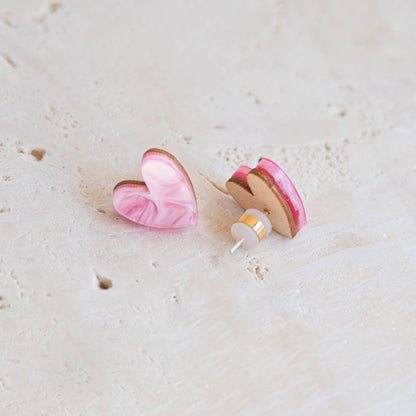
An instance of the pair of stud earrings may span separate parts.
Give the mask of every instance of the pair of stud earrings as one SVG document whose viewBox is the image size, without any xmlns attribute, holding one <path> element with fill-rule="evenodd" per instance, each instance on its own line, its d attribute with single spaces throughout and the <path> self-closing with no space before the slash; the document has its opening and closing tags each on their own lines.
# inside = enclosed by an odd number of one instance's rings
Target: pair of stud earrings
<svg viewBox="0 0 416 416">
<path fill-rule="evenodd" d="M 262 158 L 254 169 L 247 166 L 241 166 L 226 183 L 228 193 L 247 211 L 231 226 L 231 233 L 236 242 L 235 246 L 230 250 L 232 254 L 241 246 L 246 249 L 254 249 L 273 230 L 289 238 L 293 238 L 306 224 L 306 216 L 302 201 L 295 187 L 289 178 L 277 164 L 266 158 Z M 166 151 L 152 148 L 146 151 L 142 159 L 142 171 L 143 181 L 128 180 L 120 182 L 114 187 L 113 204 L 117 212 L 128 219 L 144 226 L 159 228 L 183 228 L 197 225 L 198 215 L 196 196 L 192 183 L 185 169 L 175 157 Z"/>
</svg>

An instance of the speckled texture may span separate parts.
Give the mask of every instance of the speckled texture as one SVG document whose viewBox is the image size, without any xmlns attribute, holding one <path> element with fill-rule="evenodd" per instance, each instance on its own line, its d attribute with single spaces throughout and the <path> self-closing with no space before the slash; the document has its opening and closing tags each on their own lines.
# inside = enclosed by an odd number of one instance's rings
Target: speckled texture
<svg viewBox="0 0 416 416">
<path fill-rule="evenodd" d="M 71 0 L 65 1 L 1 0 L 0 9 L 0 415 L 296 415 L 414 416 L 416 407 L 416 241 L 416 167 L 415 1 L 249 0 L 151 0 Z M 256 252 L 227 253 L 232 241 L 228 228 L 242 211 L 226 193 L 224 183 L 240 164 L 254 166 L 262 155 L 276 161 L 292 179 L 305 203 L 309 223 L 293 241 L 272 233 Z M 177 156 L 192 178 L 199 204 L 199 225 L 195 229 L 170 231 L 144 229 L 121 218 L 112 207 L 112 188 L 120 180 L 136 177 L 141 155 L 149 147 L 161 147 Z"/>
</svg>

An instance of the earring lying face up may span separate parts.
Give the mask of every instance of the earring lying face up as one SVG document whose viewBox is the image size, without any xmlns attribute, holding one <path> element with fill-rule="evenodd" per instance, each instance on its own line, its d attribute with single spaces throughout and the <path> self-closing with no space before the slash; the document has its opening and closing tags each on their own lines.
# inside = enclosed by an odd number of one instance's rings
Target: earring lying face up
<svg viewBox="0 0 416 416">
<path fill-rule="evenodd" d="M 269 159 L 262 158 L 256 168 L 252 169 L 246 166 L 241 166 L 225 184 L 230 194 L 243 208 L 247 210 L 231 228 L 232 237 L 238 242 L 231 250 L 232 254 L 241 246 L 247 249 L 256 248 L 263 239 L 273 230 L 289 238 L 293 238 L 306 224 L 306 216 L 302 201 L 295 187 L 289 178 L 280 167 Z"/>
<path fill-rule="evenodd" d="M 166 151 L 158 149 L 149 149 L 142 158 L 142 174 L 144 181 L 131 180 L 120 182 L 115 186 L 113 194 L 113 205 L 117 212 L 132 221 L 145 226 L 157 228 L 183 228 L 197 225 L 198 217 L 196 198 L 192 184 L 186 171 L 176 158 Z"/>
</svg>

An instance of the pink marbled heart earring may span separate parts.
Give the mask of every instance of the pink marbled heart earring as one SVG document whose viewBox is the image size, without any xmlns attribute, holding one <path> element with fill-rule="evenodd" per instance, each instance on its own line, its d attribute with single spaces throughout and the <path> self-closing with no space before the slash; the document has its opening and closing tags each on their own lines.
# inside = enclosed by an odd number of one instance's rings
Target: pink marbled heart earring
<svg viewBox="0 0 416 416">
<path fill-rule="evenodd" d="M 246 166 L 241 166 L 225 184 L 230 194 L 246 211 L 231 228 L 232 237 L 236 240 L 236 244 L 231 250 L 232 254 L 241 246 L 247 249 L 256 248 L 263 239 L 273 230 L 289 238 L 293 238 L 306 224 L 306 215 L 302 201 L 294 185 L 282 169 L 270 159 L 261 158 L 256 168 L 252 169 Z"/>
<path fill-rule="evenodd" d="M 196 226 L 198 221 L 198 215 L 196 198 L 192 183 L 185 169 L 173 155 L 161 149 L 150 149 L 143 155 L 141 171 L 144 181 L 130 180 L 120 182 L 115 186 L 113 194 L 113 205 L 117 212 L 126 218 L 134 222 L 145 226 L 157 228 L 179 228 Z"/>
</svg>

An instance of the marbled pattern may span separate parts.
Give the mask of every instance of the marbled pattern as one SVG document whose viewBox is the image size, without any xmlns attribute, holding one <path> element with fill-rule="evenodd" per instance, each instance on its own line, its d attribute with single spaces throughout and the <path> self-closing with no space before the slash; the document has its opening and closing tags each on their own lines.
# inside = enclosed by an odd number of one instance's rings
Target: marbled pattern
<svg viewBox="0 0 416 416">
<path fill-rule="evenodd" d="M 196 200 L 193 188 L 189 178 L 178 162 L 166 152 L 150 151 L 143 156 L 142 163 L 142 173 L 145 183 L 139 183 L 133 180 L 131 183 L 123 182 L 115 187 L 113 197 L 114 208 L 122 215 L 132 221 L 142 225 L 157 228 L 180 228 L 196 226 L 198 217 Z"/>
</svg>

